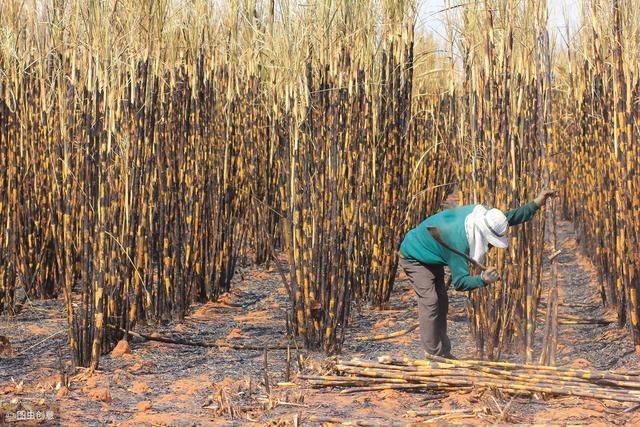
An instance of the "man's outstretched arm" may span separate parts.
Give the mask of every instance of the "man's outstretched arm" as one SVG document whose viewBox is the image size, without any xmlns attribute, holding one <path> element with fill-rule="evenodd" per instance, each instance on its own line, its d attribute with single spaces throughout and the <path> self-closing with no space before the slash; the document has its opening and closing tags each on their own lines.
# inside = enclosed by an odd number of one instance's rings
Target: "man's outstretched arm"
<svg viewBox="0 0 640 427">
<path fill-rule="evenodd" d="M 537 197 L 532 201 L 518 208 L 509 211 L 505 213 L 510 227 L 512 226 L 520 224 L 530 220 L 541 206 L 545 205 L 548 198 L 557 196 L 557 192 L 554 190 L 545 190 L 547 189 L 541 191 Z"/>
</svg>

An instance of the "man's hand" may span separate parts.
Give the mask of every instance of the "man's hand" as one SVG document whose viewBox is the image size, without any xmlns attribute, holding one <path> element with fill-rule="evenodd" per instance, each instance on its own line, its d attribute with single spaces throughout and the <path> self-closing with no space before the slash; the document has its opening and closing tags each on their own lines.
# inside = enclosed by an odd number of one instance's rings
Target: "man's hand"
<svg viewBox="0 0 640 427">
<path fill-rule="evenodd" d="M 481 277 L 483 281 L 487 284 L 495 283 L 498 279 L 499 281 L 500 276 L 495 267 L 488 267 L 486 270 L 481 273 Z"/>
<path fill-rule="evenodd" d="M 558 194 L 557 190 L 555 190 L 543 189 L 539 194 L 534 200 L 534 201 L 537 205 L 541 207 L 541 206 L 545 205 L 547 198 L 552 197 L 556 197 Z"/>
</svg>

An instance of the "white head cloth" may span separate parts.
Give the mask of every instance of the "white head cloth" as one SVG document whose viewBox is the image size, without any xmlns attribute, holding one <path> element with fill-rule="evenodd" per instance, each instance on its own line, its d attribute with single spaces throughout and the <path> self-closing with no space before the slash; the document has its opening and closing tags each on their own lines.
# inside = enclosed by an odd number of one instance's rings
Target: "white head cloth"
<svg viewBox="0 0 640 427">
<path fill-rule="evenodd" d="M 480 263 L 484 263 L 489 242 L 483 234 L 478 226 L 475 226 L 482 220 L 487 210 L 481 205 L 477 205 L 469 215 L 465 219 L 465 232 L 469 244 L 470 252 L 469 254 L 471 258 Z"/>
<path fill-rule="evenodd" d="M 465 219 L 465 231 L 470 250 L 470 257 L 480 263 L 484 263 L 489 244 L 501 248 L 506 248 L 508 245 L 508 240 L 506 234 L 508 227 L 508 221 L 504 213 L 497 209 L 493 209 L 487 210 L 483 205 L 476 205 L 473 210 Z"/>
</svg>

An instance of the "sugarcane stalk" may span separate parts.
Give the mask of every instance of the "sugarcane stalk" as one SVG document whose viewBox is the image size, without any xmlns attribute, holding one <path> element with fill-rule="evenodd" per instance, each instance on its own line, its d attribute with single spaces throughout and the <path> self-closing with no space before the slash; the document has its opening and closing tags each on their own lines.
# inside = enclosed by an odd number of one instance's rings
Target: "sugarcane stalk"
<svg viewBox="0 0 640 427">
<path fill-rule="evenodd" d="M 419 327 L 419 322 L 406 329 L 396 331 L 388 334 L 384 334 L 369 336 L 356 337 L 355 340 L 358 341 L 376 341 L 395 338 L 406 335 L 406 334 L 410 333 Z"/>
<path fill-rule="evenodd" d="M 413 417 L 437 416 L 441 415 L 460 414 L 472 414 L 486 412 L 488 408 L 472 408 L 466 409 L 442 409 L 420 410 L 411 410 L 407 411 L 407 415 Z"/>
</svg>

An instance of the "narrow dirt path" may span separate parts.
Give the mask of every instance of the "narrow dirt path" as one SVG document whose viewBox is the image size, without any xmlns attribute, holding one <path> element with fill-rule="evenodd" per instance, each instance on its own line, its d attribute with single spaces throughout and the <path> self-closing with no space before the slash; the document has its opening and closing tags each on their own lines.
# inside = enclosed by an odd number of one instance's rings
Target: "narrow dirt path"
<svg viewBox="0 0 640 427">
<path fill-rule="evenodd" d="M 640 360 L 634 350 L 629 329 L 617 327 L 614 309 L 603 307 L 599 291 L 598 274 L 592 262 L 581 252 L 571 223 L 567 221 L 558 221 L 558 241 L 562 252 L 558 257 L 558 273 L 559 301 L 566 304 L 560 307 L 559 313 L 585 318 L 613 320 L 609 325 L 590 324 L 582 325 L 559 325 L 558 364 L 576 363 L 580 359 L 585 366 L 606 370 L 638 366 Z M 545 266 L 543 280 L 546 285 L 551 281 L 549 267 Z M 546 302 L 547 293 L 545 289 L 543 301 Z"/>
</svg>

